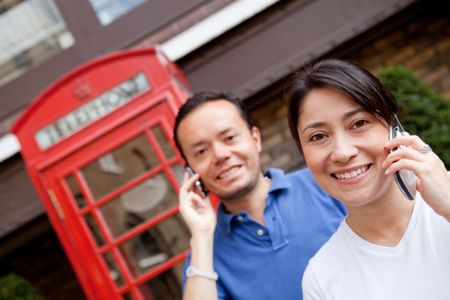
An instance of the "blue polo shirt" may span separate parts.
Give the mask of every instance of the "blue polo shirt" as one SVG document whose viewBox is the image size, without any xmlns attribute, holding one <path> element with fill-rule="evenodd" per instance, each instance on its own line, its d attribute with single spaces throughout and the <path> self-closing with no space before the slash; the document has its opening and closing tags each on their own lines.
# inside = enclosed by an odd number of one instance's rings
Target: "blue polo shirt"
<svg viewBox="0 0 450 300">
<path fill-rule="evenodd" d="M 218 209 L 217 222 L 214 240 L 214 269 L 220 275 L 217 283 L 219 299 L 246 299 L 270 300 L 279 299 L 287 300 L 294 299 L 302 299 L 301 282 L 303 274 L 309 260 L 335 231 L 346 213 L 346 209 L 342 204 L 325 193 L 317 184 L 308 169 L 304 169 L 288 174 L 278 169 L 269 169 L 265 175 L 271 179 L 271 186 L 268 193 L 264 212 L 265 226 L 256 222 L 244 211 L 236 215 L 227 213 L 221 204 Z M 189 256 L 185 268 L 189 265 Z"/>
</svg>

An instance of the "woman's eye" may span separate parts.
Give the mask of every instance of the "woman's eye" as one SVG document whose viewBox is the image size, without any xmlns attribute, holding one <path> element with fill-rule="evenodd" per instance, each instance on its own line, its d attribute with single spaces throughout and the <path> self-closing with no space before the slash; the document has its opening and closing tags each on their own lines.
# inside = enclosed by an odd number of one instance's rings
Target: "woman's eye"
<svg viewBox="0 0 450 300">
<path fill-rule="evenodd" d="M 312 136 L 311 136 L 309 140 L 313 142 L 316 141 L 318 141 L 324 138 L 326 136 L 323 134 L 316 134 Z"/>
<path fill-rule="evenodd" d="M 368 123 L 368 121 L 366 120 L 359 120 L 357 121 L 353 124 L 354 129 L 355 128 L 359 128 L 362 127 Z"/>
</svg>

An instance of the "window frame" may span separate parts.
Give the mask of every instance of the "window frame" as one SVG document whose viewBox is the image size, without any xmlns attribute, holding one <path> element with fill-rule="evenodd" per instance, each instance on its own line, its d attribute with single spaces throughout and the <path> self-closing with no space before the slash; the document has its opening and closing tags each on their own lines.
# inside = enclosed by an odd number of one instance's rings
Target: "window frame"
<svg viewBox="0 0 450 300">
<path fill-rule="evenodd" d="M 94 9 L 89 0 L 70 1 L 60 0 L 54 0 L 67 29 L 75 39 L 74 45 L 59 52 L 49 59 L 30 69 L 13 80 L 0 87 L 0 97 L 3 108 L 0 113 L 0 120 L 10 117 L 19 111 L 48 86 L 58 78 L 83 63 L 100 55 L 113 51 L 129 48 L 150 34 L 155 33 L 161 28 L 175 21 L 176 19 L 208 1 L 204 0 L 150 0 L 142 4 L 125 14 L 106 26 L 102 25 Z"/>
</svg>

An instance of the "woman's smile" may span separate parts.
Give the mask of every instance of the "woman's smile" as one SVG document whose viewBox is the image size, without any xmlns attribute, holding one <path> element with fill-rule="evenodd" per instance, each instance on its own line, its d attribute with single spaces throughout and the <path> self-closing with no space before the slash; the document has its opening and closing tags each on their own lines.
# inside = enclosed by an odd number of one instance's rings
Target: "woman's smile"
<svg viewBox="0 0 450 300">
<path fill-rule="evenodd" d="M 338 171 L 331 174 L 331 175 L 337 179 L 342 180 L 352 179 L 362 177 L 358 175 L 360 175 L 365 174 L 370 167 L 370 163 L 369 165 L 365 165 L 361 167 L 351 168 L 348 170 L 342 171 Z"/>
</svg>

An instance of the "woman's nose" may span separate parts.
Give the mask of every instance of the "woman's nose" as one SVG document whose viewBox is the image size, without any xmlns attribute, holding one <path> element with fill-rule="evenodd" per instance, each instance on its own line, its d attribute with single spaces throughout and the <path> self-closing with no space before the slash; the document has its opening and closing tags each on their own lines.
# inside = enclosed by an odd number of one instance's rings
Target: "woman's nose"
<svg viewBox="0 0 450 300">
<path fill-rule="evenodd" d="M 356 143 L 353 143 L 351 138 L 347 137 L 337 137 L 333 144 L 333 147 L 332 152 L 330 157 L 332 161 L 341 162 L 346 162 L 350 160 L 357 155 L 358 151 L 358 149 L 355 144 Z"/>
</svg>

